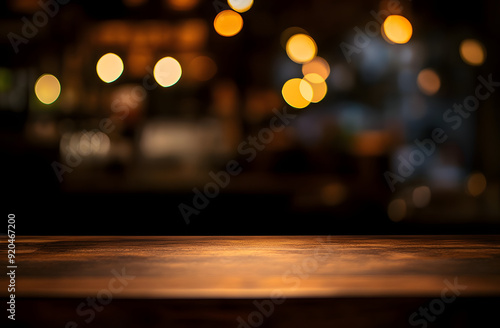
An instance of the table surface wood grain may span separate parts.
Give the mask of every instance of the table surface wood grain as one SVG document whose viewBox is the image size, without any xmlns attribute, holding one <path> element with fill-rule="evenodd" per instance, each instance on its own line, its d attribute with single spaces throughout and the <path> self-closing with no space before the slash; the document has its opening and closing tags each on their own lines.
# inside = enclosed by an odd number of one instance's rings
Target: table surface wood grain
<svg viewBox="0 0 500 328">
<path fill-rule="evenodd" d="M 500 296 L 500 235 L 436 236 L 421 236 L 18 236 L 16 240 L 16 297 L 84 297 L 113 289 L 113 298 L 266 298 L 284 295 L 288 298 L 336 297 L 435 297 L 452 284 L 459 284 L 461 296 Z M 6 241 L 2 240 L 2 256 L 6 264 Z M 1 286 L 8 285 L 7 277 L 4 273 L 0 279 Z M 6 288 L 2 288 L 0 296 L 7 296 Z M 121 280 L 116 278 L 116 274 L 126 276 Z"/>
</svg>

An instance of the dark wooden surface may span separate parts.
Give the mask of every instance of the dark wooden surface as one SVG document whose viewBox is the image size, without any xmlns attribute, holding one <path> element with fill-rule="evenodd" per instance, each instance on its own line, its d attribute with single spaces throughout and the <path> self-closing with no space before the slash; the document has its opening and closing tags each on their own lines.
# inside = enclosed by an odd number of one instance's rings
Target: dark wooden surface
<svg viewBox="0 0 500 328">
<path fill-rule="evenodd" d="M 500 306 L 500 236 L 339 236 L 155 237 L 129 237 L 19 236 L 16 241 L 17 250 L 16 293 L 16 322 L 6 320 L 6 314 L 0 320 L 1 327 L 158 327 L 232 327 L 236 328 L 261 327 L 350 327 L 494 327 L 498 321 L 497 313 Z M 410 316 L 440 300 L 444 289 L 448 298 L 453 296 L 447 288 L 456 281 L 460 286 L 460 295 L 444 306 L 441 312 L 424 323 L 410 322 Z M 128 275 L 121 283 L 113 272 Z M 5 241 L 2 241 L 2 257 L 6 260 Z M 2 286 L 8 285 L 5 275 L 0 280 Z M 1 297 L 5 300 L 6 288 L 1 287 Z M 277 293 L 283 296 L 279 303 L 273 296 Z M 266 314 L 256 304 L 265 304 Z"/>
<path fill-rule="evenodd" d="M 500 236 L 487 236 L 225 236 L 217 237 L 197 236 L 155 237 L 53 236 L 19 236 L 16 241 L 17 251 L 17 297 L 85 297 L 107 287 L 113 276 L 113 270 L 134 276 L 114 298 L 267 298 L 277 290 L 290 298 L 347 297 L 437 297 L 446 286 L 445 280 L 467 286 L 463 291 L 464 296 L 500 296 Z M 0 282 L 4 287 L 7 282 L 6 275 L 1 275 Z M 6 258 L 4 240 L 1 257 Z M 1 296 L 6 296 L 6 288 L 1 288 Z"/>
</svg>

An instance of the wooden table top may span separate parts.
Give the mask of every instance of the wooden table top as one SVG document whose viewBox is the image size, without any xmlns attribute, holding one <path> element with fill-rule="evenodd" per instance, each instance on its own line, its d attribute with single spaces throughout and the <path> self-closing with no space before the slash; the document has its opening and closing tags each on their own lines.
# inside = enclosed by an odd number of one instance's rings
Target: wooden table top
<svg viewBox="0 0 500 328">
<path fill-rule="evenodd" d="M 266 298 L 281 294 L 287 297 L 343 297 L 440 296 L 443 289 L 458 283 L 462 296 L 500 296 L 500 236 L 494 235 L 474 236 L 146 236 L 17 236 L 16 241 L 16 297 L 83 297 L 111 289 L 115 298 Z M 2 257 L 6 263 L 6 241 L 2 240 Z M 0 280 L 2 286 L 7 286 L 7 276 L 2 274 Z M 7 288 L 1 288 L 1 296 L 7 296 Z"/>
</svg>

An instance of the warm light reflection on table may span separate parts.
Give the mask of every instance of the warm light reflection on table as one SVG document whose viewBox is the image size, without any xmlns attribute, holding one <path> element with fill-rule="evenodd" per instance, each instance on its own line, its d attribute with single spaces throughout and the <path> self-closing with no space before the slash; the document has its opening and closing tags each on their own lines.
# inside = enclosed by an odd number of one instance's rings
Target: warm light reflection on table
<svg viewBox="0 0 500 328">
<path fill-rule="evenodd" d="M 19 237 L 17 244 L 19 263 L 17 296 L 84 297 L 104 288 L 112 277 L 111 270 L 125 269 L 127 274 L 137 276 L 117 297 L 170 298 L 268 297 L 276 288 L 289 297 L 428 296 L 438 296 L 444 286 L 443 280 L 458 278 L 460 284 L 467 284 L 466 296 L 498 295 L 500 291 L 500 244 L 497 236 L 290 236 L 240 236 L 210 237 L 206 236 L 136 237 L 101 236 L 81 237 L 38 237 Z"/>
</svg>

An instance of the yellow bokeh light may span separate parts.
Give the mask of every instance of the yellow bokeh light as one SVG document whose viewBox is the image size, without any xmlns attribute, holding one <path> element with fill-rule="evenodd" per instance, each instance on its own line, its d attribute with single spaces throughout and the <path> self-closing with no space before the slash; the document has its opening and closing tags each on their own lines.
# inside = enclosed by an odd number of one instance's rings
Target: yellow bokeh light
<svg viewBox="0 0 500 328">
<path fill-rule="evenodd" d="M 319 83 L 324 82 L 324 79 L 319 74 L 315 73 L 312 73 L 305 75 L 304 78 L 305 79 L 310 83 Z"/>
<path fill-rule="evenodd" d="M 286 29 L 281 33 L 280 38 L 280 43 L 282 47 L 282 48 L 286 50 L 286 44 L 290 37 L 296 34 L 309 34 L 305 29 L 298 27 L 294 26 Z"/>
<path fill-rule="evenodd" d="M 327 85 L 325 81 L 323 80 L 321 76 L 315 73 L 312 73 L 307 75 L 303 78 L 311 85 L 313 91 L 313 95 L 310 101 L 314 103 L 318 103 L 320 101 L 326 96 L 327 90 Z"/>
<path fill-rule="evenodd" d="M 482 194 L 485 190 L 487 185 L 487 181 L 485 176 L 481 173 L 473 173 L 468 177 L 467 182 L 467 192 L 471 195 L 475 197 L 476 197 Z"/>
<path fill-rule="evenodd" d="M 157 62 L 155 66 L 153 71 L 154 77 L 158 84 L 164 87 L 169 87 L 173 85 L 178 82 L 181 77 L 182 73 L 182 69 L 180 64 L 175 58 L 171 57 L 164 57 Z"/>
<path fill-rule="evenodd" d="M 283 98 L 292 107 L 301 109 L 307 107 L 310 103 L 313 96 L 313 90 L 310 84 L 306 81 L 302 79 L 298 78 L 288 80 L 283 86 L 282 91 Z"/>
<path fill-rule="evenodd" d="M 97 63 L 96 68 L 97 73 L 100 79 L 106 83 L 110 83 L 114 81 L 120 77 L 123 71 L 124 67 L 123 62 L 119 56 L 113 53 L 107 53 L 101 57 Z"/>
<path fill-rule="evenodd" d="M 461 42 L 460 47 L 460 55 L 463 61 L 468 64 L 474 66 L 478 66 L 484 63 L 486 57 L 486 53 L 485 48 L 478 40 L 472 39 L 466 39 Z"/>
<path fill-rule="evenodd" d="M 395 222 L 401 221 L 406 215 L 407 209 L 406 202 L 402 199 L 395 199 L 389 203 L 387 212 L 390 219 Z"/>
<path fill-rule="evenodd" d="M 328 76 L 329 76 L 330 72 L 330 67 L 327 61 L 321 57 L 316 57 L 302 66 L 302 71 L 304 75 L 305 76 L 309 74 L 316 74 L 319 78 L 319 80 L 313 81 L 311 82 L 318 83 L 325 81 Z"/>
<path fill-rule="evenodd" d="M 425 186 L 419 186 L 421 187 L 416 187 L 413 191 L 412 196 L 412 200 L 415 207 L 420 208 L 426 207 L 430 202 L 431 198 L 431 191 L 429 187 Z"/>
<path fill-rule="evenodd" d="M 303 79 L 302 78 L 299 84 L 299 91 L 302 97 L 307 101 L 311 102 L 312 98 L 313 100 L 314 93 L 313 89 L 310 83 L 307 81 Z"/>
<path fill-rule="evenodd" d="M 224 10 L 217 15 L 214 20 L 214 27 L 217 33 L 222 36 L 229 37 L 233 36 L 239 33 L 243 26 L 243 20 L 240 14 L 234 11 L 230 10 Z"/>
<path fill-rule="evenodd" d="M 236 11 L 242 13 L 247 11 L 251 8 L 253 4 L 253 0 L 228 0 L 228 3 L 231 8 Z"/>
<path fill-rule="evenodd" d="M 302 64 L 310 61 L 316 56 L 317 52 L 317 46 L 313 38 L 308 35 L 304 34 L 296 34 L 288 39 L 286 46 L 286 51 L 289 58 L 293 61 L 297 63 Z"/>
<path fill-rule="evenodd" d="M 408 19 L 402 16 L 398 15 L 391 15 L 387 17 L 382 26 L 382 34 L 386 40 L 393 43 L 402 44 L 407 43 L 410 39 L 412 35 L 413 31 L 412 26 Z"/>
<path fill-rule="evenodd" d="M 43 103 L 48 105 L 56 101 L 59 96 L 61 91 L 61 87 L 59 82 L 57 78 L 53 75 L 49 74 L 44 74 L 38 78 L 35 84 L 35 93 L 38 99 Z"/>
<path fill-rule="evenodd" d="M 417 84 L 420 89 L 424 94 L 429 95 L 433 95 L 437 93 L 440 88 L 441 84 L 440 79 L 438 75 L 434 70 L 430 69 L 424 69 L 417 75 Z"/>
</svg>

